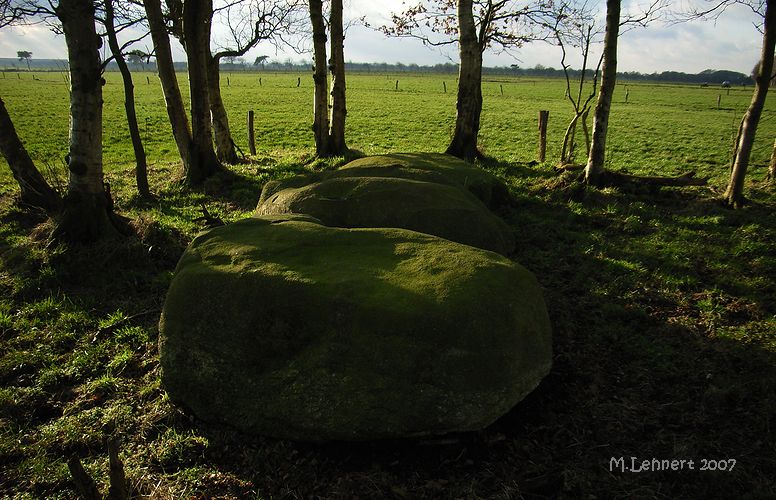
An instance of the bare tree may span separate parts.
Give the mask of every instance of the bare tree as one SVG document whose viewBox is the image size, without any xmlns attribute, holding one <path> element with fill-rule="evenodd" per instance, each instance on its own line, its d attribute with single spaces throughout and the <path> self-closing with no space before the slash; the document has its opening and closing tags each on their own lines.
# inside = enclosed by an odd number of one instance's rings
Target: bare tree
<svg viewBox="0 0 776 500">
<path fill-rule="evenodd" d="M 240 1 L 230 1 L 213 12 L 214 18 L 222 22 L 229 35 L 216 43 L 220 47 L 214 52 L 208 54 L 208 88 L 217 156 L 220 161 L 228 163 L 236 163 L 238 159 L 228 120 L 228 116 L 222 100 L 220 86 L 220 61 L 224 59 L 233 62 L 262 41 L 269 40 L 274 41 L 293 29 L 297 21 L 299 0 L 244 0 Z"/>
<path fill-rule="evenodd" d="M 52 235 L 52 240 L 59 241 L 87 243 L 119 234 L 122 229 L 119 218 L 114 214 L 109 185 L 104 181 L 102 155 L 102 87 L 105 82 L 102 75 L 103 68 L 99 53 L 102 41 L 95 28 L 95 6 L 92 0 L 78 0 L 40 1 L 30 0 L 15 4 L 11 12 L 16 19 L 41 18 L 51 23 L 55 31 L 64 34 L 68 55 L 70 94 L 70 143 L 66 161 L 69 173 L 67 193 L 63 201 L 63 208 L 57 225 Z"/>
<path fill-rule="evenodd" d="M 313 112 L 314 110 L 313 130 L 316 147 L 316 155 L 321 156 L 329 156 L 329 127 L 327 90 L 328 84 L 326 45 L 327 39 L 322 0 L 309 0 L 309 8 L 312 31 L 313 53 L 313 69 L 314 91 Z"/>
<path fill-rule="evenodd" d="M 606 0 L 606 19 L 601 83 L 595 110 L 592 139 L 585 172 L 585 183 L 598 186 L 602 184 L 605 171 L 605 155 L 609 116 L 613 96 L 616 83 L 617 61 L 617 45 L 620 34 L 621 28 L 629 29 L 636 26 L 645 26 L 650 22 L 656 19 L 657 15 L 667 6 L 663 0 L 654 0 L 641 12 L 621 19 L 621 0 Z"/>
<path fill-rule="evenodd" d="M 392 15 L 392 25 L 380 27 L 387 36 L 409 37 L 420 39 L 425 44 L 437 47 L 458 43 L 460 59 L 455 127 L 447 153 L 470 161 L 480 156 L 477 144 L 482 106 L 481 82 L 482 78 L 482 59 L 484 51 L 493 46 L 505 51 L 519 47 L 527 41 L 545 39 L 550 35 L 546 29 L 554 17 L 554 2 L 550 0 L 523 1 L 513 0 L 426 0 L 400 13 Z"/>
<path fill-rule="evenodd" d="M 334 155 L 343 155 L 347 150 L 345 138 L 345 125 L 347 112 L 346 105 L 346 92 L 344 46 L 345 35 L 343 25 L 343 0 L 331 0 L 331 8 L 329 25 L 331 38 L 330 43 L 331 52 L 330 69 L 332 75 L 331 90 L 331 113 L 329 137 L 330 147 L 330 153 Z"/>
<path fill-rule="evenodd" d="M 677 22 L 681 22 L 694 19 L 710 19 L 715 20 L 725 13 L 728 8 L 735 5 L 743 5 L 752 10 L 760 21 L 756 26 L 762 37 L 760 57 L 752 73 L 752 77 L 756 82 L 751 102 L 741 122 L 734 145 L 734 152 L 731 164 L 731 175 L 723 199 L 725 204 L 734 208 L 740 208 L 745 204 L 744 189 L 745 179 L 758 125 L 762 113 L 769 87 L 776 79 L 776 68 L 774 64 L 774 52 L 776 48 L 776 0 L 704 0 L 700 5 L 692 4 L 690 8 L 676 12 Z M 772 163 L 769 172 L 776 174 L 776 169 Z"/>
<path fill-rule="evenodd" d="M 316 155 L 321 156 L 333 156 L 345 154 L 347 148 L 345 140 L 345 121 L 346 117 L 345 90 L 343 5 L 341 0 L 332 0 L 330 5 L 329 28 L 331 39 L 331 56 L 328 67 L 332 73 L 331 98 L 331 106 L 329 105 L 326 43 L 328 39 L 322 0 L 309 0 L 309 8 L 313 46 L 314 114 L 313 129 L 316 147 Z M 329 113 L 329 107 L 331 107 L 331 117 Z"/>
<path fill-rule="evenodd" d="M 762 27 L 763 34 L 761 52 L 752 100 L 743 118 L 736 141 L 735 152 L 731 168 L 731 176 L 723 199 L 727 205 L 736 208 L 742 207 L 745 201 L 743 193 L 745 177 L 754 143 L 756 132 L 765 102 L 774 68 L 774 52 L 776 48 L 776 0 L 766 0 L 764 20 Z M 770 172 L 775 168 L 772 160 Z"/>
<path fill-rule="evenodd" d="M 0 28 L 7 26 L 11 24 L 17 20 L 16 17 L 15 12 L 10 0 L 0 0 Z"/>
<path fill-rule="evenodd" d="M 185 0 L 182 7 L 182 42 L 186 51 L 188 67 L 192 132 L 191 164 L 186 174 L 186 182 L 191 185 L 198 185 L 221 168 L 213 147 L 213 141 L 208 74 L 210 66 L 209 64 L 212 15 L 213 11 L 212 0 Z"/>
<path fill-rule="evenodd" d="M 566 96 L 574 110 L 574 116 L 567 127 L 564 136 L 561 151 L 560 165 L 572 164 L 576 150 L 576 134 L 577 126 L 581 123 L 585 138 L 585 157 L 590 154 L 590 135 L 587 120 L 591 104 L 596 95 L 599 72 L 603 59 L 602 53 L 592 74 L 592 88 L 585 98 L 584 94 L 588 77 L 591 54 L 591 46 L 601 34 L 596 24 L 595 16 L 587 7 L 585 1 L 578 10 L 577 14 L 573 20 L 564 15 L 565 5 L 559 6 L 555 24 L 552 28 L 556 42 L 562 52 L 561 65 L 564 72 L 566 84 Z M 567 61 L 567 45 L 579 49 L 582 61 L 579 77 L 572 85 L 572 70 Z"/>
<path fill-rule="evenodd" d="M 620 20 L 620 0 L 606 0 L 606 23 L 603 58 L 603 64 L 600 90 L 594 114 L 594 120 L 591 146 L 585 171 L 585 180 L 588 184 L 601 185 L 601 178 L 604 172 L 605 149 L 608 129 L 608 122 L 612 99 L 616 83 L 617 61 L 617 44 L 619 36 Z"/>
<path fill-rule="evenodd" d="M 457 14 L 459 38 L 459 50 L 460 58 L 458 91 L 456 107 L 456 121 L 452 139 L 446 153 L 468 160 L 472 160 L 480 155 L 477 144 L 482 106 L 482 94 L 481 89 L 483 44 L 478 37 L 473 11 L 473 0 L 459 0 L 457 6 Z M 481 25 L 481 34 L 485 33 L 485 25 Z"/>
<path fill-rule="evenodd" d="M 104 16 L 102 22 L 106 31 L 106 36 L 112 56 L 118 67 L 123 80 L 125 112 L 134 153 L 136 166 L 135 170 L 136 184 L 140 196 L 146 197 L 150 195 L 148 183 L 148 170 L 146 156 L 139 130 L 135 108 L 134 87 L 131 74 L 124 57 L 124 52 L 127 44 L 121 46 L 118 42 L 116 13 L 113 0 L 103 0 Z M 126 14 L 126 10 L 123 18 L 128 19 L 119 29 L 135 26 L 139 20 L 137 15 L 133 12 Z M 128 43 L 138 41 L 134 39 Z"/>
<path fill-rule="evenodd" d="M 12 172 L 14 178 L 20 186 L 21 198 L 22 203 L 42 208 L 52 214 L 61 208 L 62 201 L 60 195 L 54 190 L 50 186 L 36 168 L 26 149 L 19 138 L 2 99 L 0 97 L 0 152 L 5 158 Z"/>
<path fill-rule="evenodd" d="M 91 0 L 60 0 L 54 11 L 59 21 L 66 40 L 70 70 L 70 146 L 67 158 L 69 173 L 68 190 L 61 219 L 53 235 L 57 239 L 74 242 L 90 242 L 117 233 L 112 208 L 112 202 L 103 177 L 102 150 L 102 67 L 99 55 L 100 39 L 95 30 L 95 8 Z"/>
<path fill-rule="evenodd" d="M 166 103 L 166 107 L 174 138 L 187 178 L 189 178 L 188 172 L 192 167 L 192 134 L 176 75 L 173 62 L 169 37 L 160 0 L 143 0 L 145 10 L 154 46 L 158 73 Z"/>
</svg>

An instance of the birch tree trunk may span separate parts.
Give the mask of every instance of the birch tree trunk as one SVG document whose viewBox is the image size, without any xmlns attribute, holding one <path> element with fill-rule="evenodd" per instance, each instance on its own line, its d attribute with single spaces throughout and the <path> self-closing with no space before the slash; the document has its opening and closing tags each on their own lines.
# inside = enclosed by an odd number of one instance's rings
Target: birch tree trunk
<svg viewBox="0 0 776 500">
<path fill-rule="evenodd" d="M 601 184 L 604 171 L 605 151 L 609 117 L 613 95 L 616 83 L 617 61 L 617 45 L 619 33 L 620 7 L 620 0 L 607 0 L 606 29 L 605 33 L 603 63 L 600 89 L 595 110 L 591 145 L 585 172 L 585 181 L 589 184 L 597 186 Z"/>
<path fill-rule="evenodd" d="M 150 195 L 148 183 L 146 157 L 141 138 L 136 115 L 133 83 L 131 74 L 125 60 L 118 42 L 115 27 L 115 14 L 112 0 L 104 0 L 105 16 L 105 26 L 109 46 L 121 74 L 124 88 L 125 99 L 124 103 L 128 126 L 135 157 L 136 167 L 136 183 L 139 195 L 146 197 Z"/>
<path fill-rule="evenodd" d="M 208 91 L 208 60 L 210 56 L 210 37 L 212 17 L 212 0 L 187 0 L 183 5 L 183 31 L 187 56 L 191 105 L 192 140 L 190 166 L 186 173 L 186 184 L 191 185 L 199 185 L 208 177 L 216 172 L 220 166 L 214 151 L 210 111 L 210 101 Z"/>
<path fill-rule="evenodd" d="M 776 47 L 776 0 L 767 0 L 763 30 L 763 38 L 760 61 L 755 81 L 755 88 L 751 102 L 743 119 L 739 135 L 737 139 L 736 154 L 733 161 L 730 180 L 723 199 L 727 205 L 736 208 L 742 207 L 745 201 L 743 194 L 744 182 L 755 138 L 757 128 L 765 102 L 774 65 L 774 51 Z"/>
<path fill-rule="evenodd" d="M 460 62 L 456 121 L 452 140 L 445 153 L 470 161 L 480 156 L 477 146 L 477 141 L 480 124 L 480 117 L 482 109 L 482 94 L 481 90 L 482 68 L 482 48 L 478 40 L 475 23 L 472 10 L 473 6 L 472 0 L 459 0 L 457 8 Z"/>
<path fill-rule="evenodd" d="M 12 172 L 14 178 L 20 186 L 21 198 L 22 203 L 42 208 L 51 214 L 61 208 L 62 201 L 59 194 L 51 188 L 35 166 L 26 149 L 19 138 L 2 99 L 0 97 L 0 152 L 5 158 Z"/>
<path fill-rule="evenodd" d="M 184 167 L 184 173 L 190 170 L 192 136 L 188 119 L 174 68 L 169 37 L 166 28 L 160 0 L 144 0 L 143 2 L 149 25 L 154 46 L 158 72 L 165 100 L 167 112 L 171 126 L 176 145 Z"/>
<path fill-rule="evenodd" d="M 235 164 L 239 161 L 231 134 L 228 118 L 221 94 L 220 87 L 220 76 L 219 59 L 208 54 L 208 91 L 210 102 L 210 106 L 215 143 L 217 159 L 222 162 L 231 164 Z"/>
<path fill-rule="evenodd" d="M 776 185 L 776 141 L 775 139 L 770 161 L 768 174 L 768 178 L 772 184 Z"/>
<path fill-rule="evenodd" d="M 313 38 L 313 52 L 314 64 L 313 69 L 314 91 L 314 101 L 313 105 L 314 111 L 313 129 L 317 156 L 326 156 L 330 154 L 328 108 L 328 77 L 326 61 L 326 45 L 327 37 L 323 13 L 322 0 L 309 0 L 309 7 Z"/>
<path fill-rule="evenodd" d="M 347 150 L 345 135 L 345 124 L 347 112 L 346 107 L 346 93 L 345 70 L 343 18 L 343 0 L 331 0 L 331 9 L 329 26 L 331 39 L 331 61 L 330 66 L 332 75 L 331 92 L 332 101 L 331 112 L 329 153 L 333 155 L 344 155 Z"/>
<path fill-rule="evenodd" d="M 56 13 L 61 23 L 67 47 L 70 70 L 70 146 L 67 160 L 69 172 L 68 192 L 64 202 L 64 210 L 58 226 L 54 232 L 53 238 L 70 242 L 88 243 L 117 233 L 111 221 L 112 203 L 104 185 L 102 157 L 102 80 L 99 52 L 101 41 L 96 33 L 94 19 L 94 6 L 92 0 L 60 0 Z"/>
</svg>

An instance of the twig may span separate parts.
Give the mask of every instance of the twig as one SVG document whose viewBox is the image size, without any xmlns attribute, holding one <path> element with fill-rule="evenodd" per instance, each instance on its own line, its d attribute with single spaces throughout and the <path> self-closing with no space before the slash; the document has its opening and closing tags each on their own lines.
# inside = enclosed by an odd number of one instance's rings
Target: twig
<svg viewBox="0 0 776 500">
<path fill-rule="evenodd" d="M 204 202 L 201 205 L 201 209 L 203 216 L 198 218 L 194 219 L 194 222 L 204 222 L 207 227 L 209 228 L 226 225 L 223 220 L 210 214 Z"/>
<path fill-rule="evenodd" d="M 124 470 L 123 464 L 118 455 L 118 438 L 113 437 L 108 440 L 108 447 L 110 470 L 109 475 L 110 479 L 109 496 L 109 500 L 127 500 L 129 497 L 129 491 Z"/>
<path fill-rule="evenodd" d="M 73 481 L 79 494 L 83 500 L 101 500 L 102 497 L 93 478 L 84 469 L 79 458 L 73 457 L 68 462 L 68 468 L 73 478 Z"/>
<path fill-rule="evenodd" d="M 150 309 L 130 316 L 126 316 L 119 320 L 109 325 L 100 328 L 95 334 L 92 340 L 92 342 L 96 341 L 99 337 L 113 332 L 117 329 L 129 322 L 141 317 L 154 313 L 160 312 L 160 309 Z"/>
</svg>

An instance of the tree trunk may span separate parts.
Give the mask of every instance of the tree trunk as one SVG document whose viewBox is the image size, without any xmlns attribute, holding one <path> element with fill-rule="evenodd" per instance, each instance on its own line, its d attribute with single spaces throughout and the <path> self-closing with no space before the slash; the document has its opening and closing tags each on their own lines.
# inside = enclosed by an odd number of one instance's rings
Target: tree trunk
<svg viewBox="0 0 776 500">
<path fill-rule="evenodd" d="M 342 0 L 332 0 L 329 26 L 331 38 L 331 67 L 332 79 L 331 90 L 332 104 L 331 111 L 330 154 L 335 155 L 344 155 L 347 150 L 345 138 L 346 104 L 346 93 L 344 47 L 343 12 L 343 5 Z"/>
<path fill-rule="evenodd" d="M 309 0 L 310 15 L 313 37 L 314 64 L 313 68 L 314 90 L 314 115 L 313 128 L 317 156 L 328 156 L 330 152 L 329 137 L 327 82 L 328 78 L 326 63 L 326 30 L 322 10 L 322 0 Z"/>
<path fill-rule="evenodd" d="M 775 139 L 770 161 L 768 175 L 769 180 L 772 184 L 776 185 L 776 141 Z"/>
<path fill-rule="evenodd" d="M 776 0 L 767 0 L 766 6 L 765 19 L 763 26 L 763 38 L 760 61 L 755 81 L 755 88 L 751 102 L 742 122 L 740 133 L 737 140 L 736 153 L 733 162 L 730 180 L 724 196 L 725 203 L 735 208 L 743 206 L 745 200 L 743 195 L 744 181 L 755 138 L 756 131 L 765 102 L 774 65 L 774 51 L 776 47 Z"/>
<path fill-rule="evenodd" d="M 589 129 L 587 122 L 590 109 L 588 107 L 584 112 L 582 116 L 582 121 L 583 131 L 585 136 L 586 152 L 586 156 L 589 157 L 591 148 L 591 141 Z"/>
<path fill-rule="evenodd" d="M 190 168 L 192 137 L 188 119 L 175 72 L 171 51 L 169 36 L 166 29 L 160 0 L 143 0 L 145 9 L 155 50 L 157 69 L 166 103 L 166 107 L 176 145 L 184 167 L 184 171 L 188 172 Z"/>
<path fill-rule="evenodd" d="M 235 164 L 239 161 L 231 134 L 227 115 L 221 95 L 220 86 L 220 76 L 219 59 L 208 54 L 207 58 L 209 67 L 208 78 L 208 92 L 210 100 L 210 106 L 212 118 L 212 123 L 215 141 L 217 159 L 222 162 L 230 164 Z"/>
<path fill-rule="evenodd" d="M 213 147 L 213 143 L 208 88 L 208 59 L 210 55 L 210 37 L 212 17 L 212 0 L 187 0 L 183 5 L 183 30 L 187 57 L 191 104 L 192 144 L 191 148 L 192 156 L 189 169 L 186 173 L 186 183 L 190 185 L 198 185 L 218 170 L 220 166 Z"/>
<path fill-rule="evenodd" d="M 6 158 L 14 178 L 20 186 L 21 198 L 22 203 L 42 208 L 49 213 L 55 212 L 61 208 L 62 201 L 59 194 L 51 188 L 35 166 L 26 149 L 20 140 L 2 99 L 0 97 L 0 153 Z"/>
<path fill-rule="evenodd" d="M 470 161 L 480 156 L 477 146 L 477 141 L 480 124 L 480 117 L 482 109 L 482 94 L 481 90 L 482 68 L 482 47 L 478 40 L 472 8 L 472 0 L 459 0 L 457 8 L 460 62 L 456 121 L 452 140 L 445 153 Z"/>
<path fill-rule="evenodd" d="M 603 64 L 600 91 L 594 114 L 593 128 L 591 146 L 585 173 L 585 181 L 592 185 L 600 185 L 604 167 L 606 140 L 611 103 L 616 83 L 617 61 L 617 48 L 620 12 L 620 0 L 607 0 L 606 28 L 604 44 Z"/>
<path fill-rule="evenodd" d="M 60 0 L 56 13 L 61 23 L 67 47 L 70 72 L 70 146 L 67 160 L 69 172 L 68 193 L 64 201 L 64 212 L 52 238 L 72 242 L 88 243 L 117 233 L 111 222 L 112 203 L 104 185 L 102 158 L 102 80 L 99 52 L 101 41 L 96 32 L 94 22 L 94 6 L 92 0 Z"/>
<path fill-rule="evenodd" d="M 123 55 L 117 39 L 114 22 L 115 17 L 113 4 L 112 0 L 104 0 L 105 14 L 105 26 L 109 46 L 121 74 L 123 82 L 125 98 L 125 109 L 130 136 L 134 152 L 136 164 L 136 183 L 139 195 L 146 197 L 150 195 L 148 183 L 146 157 L 141 138 L 136 115 L 132 77 Z"/>
<path fill-rule="evenodd" d="M 568 126 L 564 135 L 561 154 L 561 164 L 573 163 L 574 148 L 575 134 L 578 121 L 581 115 L 577 109 L 574 117 Z"/>
</svg>

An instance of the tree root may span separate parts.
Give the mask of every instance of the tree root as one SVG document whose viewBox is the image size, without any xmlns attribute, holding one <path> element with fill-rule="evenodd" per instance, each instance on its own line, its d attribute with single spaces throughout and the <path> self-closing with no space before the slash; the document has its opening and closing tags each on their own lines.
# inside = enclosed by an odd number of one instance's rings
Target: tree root
<svg viewBox="0 0 776 500">
<path fill-rule="evenodd" d="M 663 187 L 706 186 L 709 178 L 696 178 L 696 171 L 690 171 L 675 177 L 651 176 L 643 176 L 626 174 L 606 170 L 602 176 L 602 182 L 603 186 L 619 187 L 632 184 Z"/>
<path fill-rule="evenodd" d="M 575 164 L 567 163 L 565 164 L 561 164 L 554 167 L 553 166 L 553 170 L 557 173 L 561 173 L 579 171 L 584 170 L 586 166 L 585 164 Z"/>
<path fill-rule="evenodd" d="M 629 186 L 670 187 L 703 186 L 707 185 L 708 178 L 696 177 L 696 171 L 690 171 L 674 177 L 633 175 L 607 170 L 601 176 L 598 187 L 620 187 Z M 568 172 L 581 172 L 585 170 L 586 165 L 582 164 L 562 164 L 552 168 L 556 173 L 561 174 Z M 584 181 L 584 175 L 580 180 Z"/>
<path fill-rule="evenodd" d="M 131 495 L 130 486 L 128 485 L 122 461 L 119 457 L 119 440 L 113 437 L 108 440 L 107 445 L 108 449 L 110 469 L 109 476 L 110 483 L 107 498 L 110 500 L 127 500 Z M 83 500 L 102 500 L 104 497 L 97 486 L 96 482 L 91 476 L 83 467 L 79 458 L 73 456 L 68 462 L 68 467 L 72 476 L 76 489 Z"/>
</svg>

